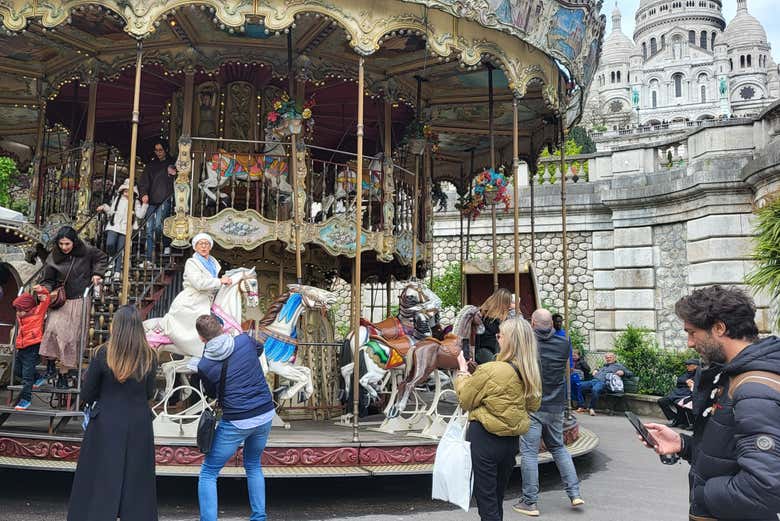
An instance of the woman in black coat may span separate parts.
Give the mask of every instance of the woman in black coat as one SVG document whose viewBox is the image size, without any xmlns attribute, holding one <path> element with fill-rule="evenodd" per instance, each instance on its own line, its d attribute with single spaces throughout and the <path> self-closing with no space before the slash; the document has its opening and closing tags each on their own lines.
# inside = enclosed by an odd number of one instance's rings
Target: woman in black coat
<svg viewBox="0 0 780 521">
<path fill-rule="evenodd" d="M 113 521 L 119 518 L 124 521 L 157 521 L 154 440 L 151 412 L 147 401 L 154 395 L 157 364 L 156 356 L 146 341 L 140 315 L 135 307 L 127 305 L 119 308 L 111 322 L 111 335 L 107 344 L 98 349 L 89 367 L 81 395 L 86 404 L 92 404 L 90 419 L 82 444 L 68 509 L 68 521 Z"/>
<path fill-rule="evenodd" d="M 480 312 L 485 331 L 475 337 L 475 359 L 478 364 L 486 363 L 494 360 L 499 350 L 499 345 L 496 336 L 498 334 L 500 324 L 508 318 L 512 305 L 511 295 L 508 290 L 501 288 L 493 293 L 480 307 Z"/>
</svg>

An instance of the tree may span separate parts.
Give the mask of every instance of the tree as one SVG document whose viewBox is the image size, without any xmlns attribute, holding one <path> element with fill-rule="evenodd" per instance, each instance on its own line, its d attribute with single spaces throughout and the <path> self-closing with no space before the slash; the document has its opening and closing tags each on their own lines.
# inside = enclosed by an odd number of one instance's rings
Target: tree
<svg viewBox="0 0 780 521">
<path fill-rule="evenodd" d="M 780 328 L 780 196 L 757 212 L 757 220 L 755 246 L 752 257 L 756 264 L 755 268 L 746 278 L 746 282 L 757 290 L 767 292 L 772 299 L 775 315 L 775 327 Z"/>
<path fill-rule="evenodd" d="M 10 207 L 11 202 L 10 189 L 12 186 L 18 173 L 16 163 L 9 157 L 0 157 L 0 206 L 6 207 Z"/>
<path fill-rule="evenodd" d="M 442 301 L 442 308 L 452 308 L 459 309 L 461 302 L 461 265 L 457 261 L 449 264 L 445 267 L 444 272 L 439 275 L 434 275 L 431 289 Z"/>
<path fill-rule="evenodd" d="M 582 127 L 578 126 L 572 128 L 569 134 L 569 139 L 574 141 L 579 146 L 581 154 L 590 154 L 596 152 L 596 147 L 586 130 Z"/>
</svg>

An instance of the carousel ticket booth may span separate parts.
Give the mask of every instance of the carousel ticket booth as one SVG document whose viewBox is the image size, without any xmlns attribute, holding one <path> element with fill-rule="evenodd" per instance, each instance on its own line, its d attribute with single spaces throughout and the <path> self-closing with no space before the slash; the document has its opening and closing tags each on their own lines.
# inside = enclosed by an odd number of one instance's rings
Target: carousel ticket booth
<svg viewBox="0 0 780 521">
<path fill-rule="evenodd" d="M 415 351 L 440 345 L 425 342 L 436 334 L 437 299 L 423 283 L 433 252 L 434 194 L 444 180 L 466 195 L 480 173 L 501 171 L 511 180 L 521 160 L 533 165 L 544 147 L 554 146 L 581 115 L 583 97 L 597 64 L 604 23 L 597 2 L 557 0 L 467 3 L 446 0 L 236 1 L 55 0 L 44 4 L 21 0 L 0 3 L 0 156 L 9 141 L 32 150 L 29 168 L 30 225 L 41 233 L 27 244 L 43 257 L 53 230 L 70 222 L 90 241 L 101 247 L 107 218 L 96 211 L 126 179 L 131 187 L 142 180 L 156 143 L 165 146 L 175 167 L 171 208 L 160 235 L 148 240 L 144 220 L 127 236 L 121 271 L 90 292 L 91 310 L 81 355 L 86 367 L 92 349 L 106 339 L 111 315 L 120 303 L 134 302 L 150 322 L 162 316 L 181 287 L 183 257 L 194 234 L 207 231 L 215 240 L 214 256 L 236 276 L 236 290 L 223 305 L 238 330 L 248 331 L 267 343 L 268 368 L 280 418 L 264 456 L 265 476 L 358 475 L 429 472 L 446 412 L 410 378 Z M 187 381 L 188 351 L 159 345 L 164 367 L 155 410 L 159 474 L 195 475 L 202 460 L 192 436 L 199 412 L 210 405 Z M 43 434 L 34 420 L 6 410 L 0 432 L 0 466 L 75 469 L 81 434 L 75 421 Z M 361 319 L 361 284 L 367 280 L 387 284 L 389 314 L 398 305 L 397 332 Z M 493 262 L 493 278 L 538 305 L 532 269 Z M 596 437 L 575 425 L 566 432 L 570 450 L 578 455 L 594 448 Z M 351 295 L 345 302 L 330 291 L 336 278 L 351 284 Z M 481 268 L 473 267 L 468 301 L 479 298 Z M 366 419 L 363 399 L 386 406 L 378 416 Z M 334 310 L 351 317 L 349 331 L 336 330 Z M 240 452 L 227 474 L 242 475 Z M 511 183 L 516 202 L 519 181 Z M 77 386 L 72 405 L 79 408 Z M 401 282 L 401 295 L 390 293 Z"/>
</svg>

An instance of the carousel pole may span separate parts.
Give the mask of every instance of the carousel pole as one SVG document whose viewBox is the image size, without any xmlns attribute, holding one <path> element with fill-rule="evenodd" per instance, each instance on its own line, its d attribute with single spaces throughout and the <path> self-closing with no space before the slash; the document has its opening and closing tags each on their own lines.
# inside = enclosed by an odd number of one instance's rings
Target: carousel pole
<svg viewBox="0 0 780 521">
<path fill-rule="evenodd" d="M 392 170 L 388 172 L 385 166 L 392 156 L 392 101 L 385 95 L 384 104 L 384 131 L 383 129 L 384 136 L 383 149 L 384 155 L 383 176 L 392 176 L 393 174 Z M 386 293 L 386 309 L 388 318 L 391 314 L 392 286 L 392 274 L 387 270 Z M 385 221 L 386 213 L 383 211 L 383 227 L 386 234 L 388 227 L 391 231 L 394 223 Z M 386 186 L 385 179 L 383 178 L 383 188 Z M 383 197 L 388 197 L 388 194 L 383 193 Z"/>
<path fill-rule="evenodd" d="M 560 125 L 560 158 L 561 180 L 561 211 L 562 233 L 562 261 L 563 277 L 564 327 L 571 345 L 571 340 L 569 319 L 568 264 L 568 253 L 566 217 L 566 175 L 565 156 L 566 136 L 563 105 L 561 106 Z M 566 405 L 567 417 L 571 415 L 571 370 L 570 363 L 566 363 L 566 382 L 567 396 Z"/>
<path fill-rule="evenodd" d="M 127 200 L 131 201 L 135 186 L 136 159 L 138 136 L 138 129 L 140 117 L 140 91 L 143 47 L 141 39 L 137 43 L 135 78 L 134 88 L 130 151 L 129 164 L 129 176 L 128 180 L 129 184 L 128 192 L 130 195 Z M 124 305 L 128 303 L 129 293 L 129 278 L 130 258 L 132 246 L 132 231 L 134 204 L 128 204 L 123 255 L 123 262 L 122 285 L 120 296 L 120 304 Z"/>
<path fill-rule="evenodd" d="M 414 189 L 413 212 L 412 241 L 412 257 L 411 276 L 412 280 L 416 280 L 417 276 L 417 246 L 419 231 L 419 208 L 420 184 L 419 180 L 421 167 L 421 156 L 415 155 L 415 184 Z M 416 114 L 417 119 L 421 118 L 422 77 L 415 76 L 417 83 Z"/>
<path fill-rule="evenodd" d="M 519 301 L 520 295 L 520 254 L 519 225 L 519 143 L 518 101 L 517 97 L 513 97 L 513 188 L 514 210 L 513 222 L 514 240 L 514 285 L 515 299 L 516 305 Z"/>
<path fill-rule="evenodd" d="M 363 147 L 364 91 L 364 58 L 360 56 L 358 66 L 358 97 L 357 134 L 357 170 L 355 224 L 356 229 L 355 250 L 355 266 L 353 276 L 352 298 L 353 304 L 353 342 L 354 346 L 353 359 L 353 431 L 352 442 L 359 442 L 359 373 L 361 294 L 361 262 L 362 248 L 361 242 L 362 220 L 362 191 Z"/>
<path fill-rule="evenodd" d="M 490 160 L 491 168 L 494 172 L 496 167 L 495 148 L 494 109 L 493 69 L 491 65 L 487 64 L 488 73 L 489 101 L 489 127 L 490 149 Z M 493 289 L 495 293 L 499 286 L 498 274 L 497 251 L 497 238 L 496 229 L 497 213 L 495 201 L 491 203 L 491 219 L 492 241 L 492 259 Z"/>
<path fill-rule="evenodd" d="M 464 225 L 464 216 L 462 211 L 460 211 L 460 225 L 459 248 L 460 277 L 461 301 L 461 307 L 466 306 L 466 293 L 464 269 L 464 235 L 463 231 Z M 464 187 L 464 172 L 463 165 L 461 162 L 460 181 L 461 179 L 460 188 L 462 191 Z"/>
<path fill-rule="evenodd" d="M 295 249 L 296 275 L 297 284 L 302 284 L 302 268 L 301 245 L 301 237 L 300 233 L 301 225 L 301 214 L 304 208 L 300 208 L 299 192 L 299 182 L 297 168 L 297 157 L 298 147 L 296 134 L 291 133 L 291 145 L 290 174 L 292 178 L 293 197 L 292 204 L 294 226 L 293 224 Z M 293 59 L 293 30 L 290 26 L 287 36 L 288 72 L 288 87 L 290 99 L 295 99 L 295 88 L 296 86 Z"/>
<path fill-rule="evenodd" d="M 30 197 L 30 219 L 35 224 L 40 224 L 42 200 L 40 196 L 43 185 L 43 176 L 42 171 L 46 134 L 45 130 L 46 118 L 47 98 L 43 95 L 42 80 L 36 80 L 38 99 L 38 115 L 35 150 L 33 160 L 30 168 L 31 174 Z"/>
</svg>

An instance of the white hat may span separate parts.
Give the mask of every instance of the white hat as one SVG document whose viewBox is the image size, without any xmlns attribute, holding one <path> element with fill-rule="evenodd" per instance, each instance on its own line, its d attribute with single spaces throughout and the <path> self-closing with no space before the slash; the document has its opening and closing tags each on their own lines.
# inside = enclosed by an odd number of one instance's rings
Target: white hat
<svg viewBox="0 0 780 521">
<path fill-rule="evenodd" d="M 129 190 L 129 178 L 126 178 L 123 183 L 122 183 L 118 189 L 118 193 L 121 193 L 122 191 Z M 138 195 L 138 190 L 137 186 L 134 186 L 134 193 Z"/>
<path fill-rule="evenodd" d="M 196 234 L 193 238 L 191 243 L 193 247 L 194 248 L 201 240 L 205 240 L 209 242 L 212 247 L 214 243 L 212 238 L 211 237 L 211 236 L 206 233 L 201 232 L 201 233 Z"/>
</svg>

